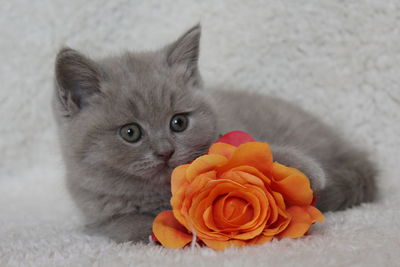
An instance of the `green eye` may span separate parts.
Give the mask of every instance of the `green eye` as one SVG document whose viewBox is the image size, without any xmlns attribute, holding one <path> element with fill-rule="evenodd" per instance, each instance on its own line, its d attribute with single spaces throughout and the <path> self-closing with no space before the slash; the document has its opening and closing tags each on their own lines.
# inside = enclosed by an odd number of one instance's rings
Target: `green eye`
<svg viewBox="0 0 400 267">
<path fill-rule="evenodd" d="M 189 122 L 188 116 L 185 114 L 178 114 L 173 116 L 170 122 L 170 129 L 175 132 L 181 132 L 185 130 L 188 126 Z"/>
<path fill-rule="evenodd" d="M 142 135 L 140 126 L 138 124 L 134 123 L 130 124 L 128 124 L 121 127 L 119 131 L 120 136 L 126 141 L 132 143 L 139 141 Z"/>
</svg>

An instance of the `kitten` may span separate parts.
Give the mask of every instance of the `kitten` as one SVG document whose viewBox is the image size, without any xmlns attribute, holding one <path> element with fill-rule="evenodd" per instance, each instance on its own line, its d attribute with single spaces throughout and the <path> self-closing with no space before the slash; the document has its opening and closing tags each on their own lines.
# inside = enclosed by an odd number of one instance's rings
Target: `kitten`
<svg viewBox="0 0 400 267">
<path fill-rule="evenodd" d="M 162 210 L 170 209 L 170 174 L 174 167 L 189 162 L 206 152 L 208 147 L 223 133 L 234 130 L 242 130 L 250 133 L 258 140 L 270 143 L 276 161 L 300 169 L 311 179 L 312 187 L 320 198 L 317 203 L 318 208 L 324 211 L 344 209 L 374 199 L 376 190 L 374 178 L 376 173 L 374 167 L 363 152 L 353 147 L 318 119 L 295 106 L 279 99 L 253 93 L 221 90 L 204 90 L 198 68 L 199 44 L 201 31 L 200 26 L 195 26 L 173 43 L 157 51 L 140 53 L 126 53 L 121 56 L 107 58 L 95 61 L 69 48 L 62 49 L 57 56 L 55 69 L 56 83 L 53 102 L 66 168 L 67 185 L 77 205 L 81 210 L 91 231 L 109 236 L 118 242 L 146 240 L 151 233 L 152 219 Z"/>
</svg>

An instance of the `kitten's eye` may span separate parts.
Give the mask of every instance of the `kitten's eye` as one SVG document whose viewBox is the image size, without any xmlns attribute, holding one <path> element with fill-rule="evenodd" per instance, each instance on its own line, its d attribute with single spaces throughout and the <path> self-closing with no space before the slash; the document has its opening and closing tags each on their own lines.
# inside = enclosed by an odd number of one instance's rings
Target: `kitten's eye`
<svg viewBox="0 0 400 267">
<path fill-rule="evenodd" d="M 126 141 L 132 143 L 139 141 L 142 135 L 141 130 L 139 125 L 135 123 L 131 123 L 133 124 L 128 124 L 121 127 L 119 131 L 120 136 Z"/>
<path fill-rule="evenodd" d="M 187 116 L 188 115 L 182 114 L 176 114 L 178 115 L 174 115 L 170 122 L 170 129 L 175 132 L 181 132 L 185 130 L 188 126 L 189 120 Z"/>
</svg>

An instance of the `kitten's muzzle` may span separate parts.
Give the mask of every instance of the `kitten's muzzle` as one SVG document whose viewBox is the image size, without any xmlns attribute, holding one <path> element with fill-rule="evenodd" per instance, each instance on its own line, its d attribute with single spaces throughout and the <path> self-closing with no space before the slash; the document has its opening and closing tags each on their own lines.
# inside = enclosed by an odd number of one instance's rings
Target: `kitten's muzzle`
<svg viewBox="0 0 400 267">
<path fill-rule="evenodd" d="M 169 150 L 158 151 L 155 153 L 158 158 L 166 162 L 168 162 L 174 153 L 176 151 L 173 149 L 167 149 Z"/>
</svg>

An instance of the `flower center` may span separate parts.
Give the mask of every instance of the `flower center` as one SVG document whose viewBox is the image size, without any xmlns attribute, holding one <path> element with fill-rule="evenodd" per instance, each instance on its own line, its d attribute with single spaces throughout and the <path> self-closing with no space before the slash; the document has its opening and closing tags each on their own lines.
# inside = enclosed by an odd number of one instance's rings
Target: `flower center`
<svg viewBox="0 0 400 267">
<path fill-rule="evenodd" d="M 246 211 L 250 210 L 248 208 L 249 204 L 242 200 L 242 199 L 234 197 L 230 197 L 226 199 L 223 212 L 224 216 L 228 221 L 233 220 L 239 216 L 243 215 Z"/>
<path fill-rule="evenodd" d="M 229 194 L 221 197 L 216 200 L 214 204 L 214 212 L 220 212 L 222 216 L 216 216 L 220 218 L 222 217 L 222 221 L 217 222 L 218 225 L 227 227 L 227 224 L 231 225 L 242 225 L 246 223 L 252 219 L 254 214 L 253 213 L 253 209 L 252 205 L 243 199 L 238 197 L 232 196 Z"/>
</svg>

